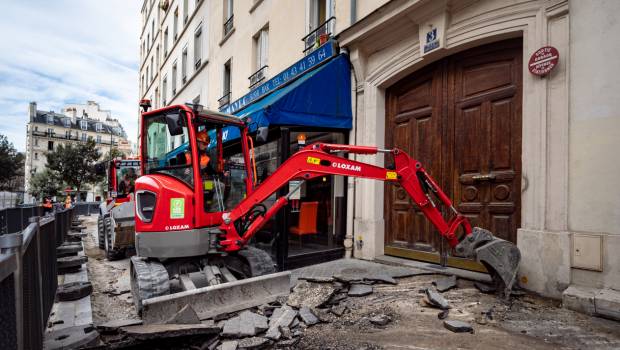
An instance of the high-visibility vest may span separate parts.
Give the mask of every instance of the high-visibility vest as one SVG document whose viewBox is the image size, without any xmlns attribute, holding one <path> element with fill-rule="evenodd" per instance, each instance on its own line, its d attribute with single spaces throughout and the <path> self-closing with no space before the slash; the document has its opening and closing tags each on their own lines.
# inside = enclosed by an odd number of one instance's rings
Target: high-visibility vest
<svg viewBox="0 0 620 350">
<path fill-rule="evenodd" d="M 52 208 L 52 204 L 51 201 L 46 200 L 43 205 L 44 208 L 50 208 L 50 209 Z"/>
<path fill-rule="evenodd" d="M 200 154 L 200 166 L 201 168 L 205 168 L 208 164 L 210 161 L 210 156 L 209 158 L 206 154 L 202 154 L 201 156 Z M 185 153 L 186 163 L 187 164 L 191 164 L 191 153 L 187 152 L 189 153 Z"/>
<path fill-rule="evenodd" d="M 71 200 L 70 198 L 66 198 L 65 201 L 65 208 L 70 208 L 71 206 Z"/>
</svg>

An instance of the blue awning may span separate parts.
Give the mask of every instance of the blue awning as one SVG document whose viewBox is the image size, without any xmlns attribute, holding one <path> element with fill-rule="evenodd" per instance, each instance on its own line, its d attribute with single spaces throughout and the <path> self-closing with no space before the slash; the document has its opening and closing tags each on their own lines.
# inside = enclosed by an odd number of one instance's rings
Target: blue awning
<svg viewBox="0 0 620 350">
<path fill-rule="evenodd" d="M 350 75 L 350 65 L 347 56 L 341 54 L 318 68 L 306 73 L 288 85 L 274 91 L 261 99 L 234 113 L 240 117 L 249 117 L 253 123 L 251 131 L 255 131 L 256 126 L 260 127 L 273 125 L 318 127 L 342 129 L 348 130 L 352 128 L 351 90 Z M 224 142 L 240 137 L 238 131 L 230 130 L 224 133 Z"/>
</svg>

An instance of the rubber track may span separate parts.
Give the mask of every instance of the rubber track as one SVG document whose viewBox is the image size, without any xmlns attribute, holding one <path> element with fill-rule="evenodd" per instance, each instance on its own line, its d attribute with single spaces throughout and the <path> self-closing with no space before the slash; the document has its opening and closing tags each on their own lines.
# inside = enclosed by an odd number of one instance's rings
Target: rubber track
<svg viewBox="0 0 620 350">
<path fill-rule="evenodd" d="M 142 301 L 151 298 L 158 296 L 166 295 L 170 293 L 170 286 L 168 273 L 164 266 L 160 263 L 155 261 L 146 261 L 142 258 L 135 256 L 131 257 L 131 288 L 134 301 L 138 313 L 141 313 Z"/>
<path fill-rule="evenodd" d="M 99 249 L 105 250 L 104 232 L 104 225 L 102 216 L 100 215 L 98 218 L 98 243 Z"/>
<path fill-rule="evenodd" d="M 104 219 L 104 228 L 105 236 L 104 240 L 108 240 L 107 241 L 107 246 L 104 241 L 104 247 L 106 258 L 111 261 L 120 259 L 124 258 L 124 251 L 120 249 L 108 249 L 111 245 L 111 237 L 114 233 L 114 228 L 111 224 L 111 219 L 108 215 Z"/>
<path fill-rule="evenodd" d="M 276 272 L 271 256 L 263 250 L 249 246 L 247 248 L 239 251 L 238 254 L 245 259 L 249 266 L 251 271 L 252 277 L 260 276 L 270 274 Z"/>
</svg>

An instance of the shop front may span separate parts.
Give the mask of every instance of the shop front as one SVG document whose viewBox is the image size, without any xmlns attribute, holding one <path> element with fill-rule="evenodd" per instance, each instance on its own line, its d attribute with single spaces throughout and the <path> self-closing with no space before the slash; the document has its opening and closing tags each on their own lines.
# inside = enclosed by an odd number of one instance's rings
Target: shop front
<svg viewBox="0 0 620 350">
<path fill-rule="evenodd" d="M 257 186 L 276 171 L 285 160 L 305 146 L 317 142 L 346 144 L 351 126 L 350 68 L 347 55 L 339 54 L 335 42 L 329 42 L 323 46 L 222 110 L 250 120 L 250 130 L 254 131 L 262 127 L 269 128 L 266 141 L 259 143 L 254 140 L 253 149 L 255 162 L 252 166 Z M 280 269 L 289 269 L 344 257 L 343 243 L 346 230 L 346 178 L 339 176 L 326 176 L 307 181 L 291 181 L 263 203 L 269 208 L 279 197 L 294 191 L 290 199 L 290 204 L 281 210 L 253 239 L 251 244 L 270 253 Z M 224 136 L 224 142 L 239 135 L 229 134 Z"/>
</svg>

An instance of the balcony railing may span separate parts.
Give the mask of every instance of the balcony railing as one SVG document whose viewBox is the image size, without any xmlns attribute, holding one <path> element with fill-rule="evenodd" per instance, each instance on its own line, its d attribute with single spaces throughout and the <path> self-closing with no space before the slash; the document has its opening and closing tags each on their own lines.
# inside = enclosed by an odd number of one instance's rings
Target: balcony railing
<svg viewBox="0 0 620 350">
<path fill-rule="evenodd" d="M 265 80 L 266 76 L 266 72 L 269 65 L 265 65 L 259 69 L 247 79 L 251 80 L 250 81 L 250 89 L 254 86 Z"/>
<path fill-rule="evenodd" d="M 62 135 L 53 133 L 38 131 L 32 131 L 33 136 L 45 137 L 57 139 L 62 140 L 75 141 L 79 141 L 86 142 L 86 139 L 79 137 L 81 136 L 71 135 Z M 114 147 L 114 145 L 118 145 L 118 142 L 104 139 L 102 139 L 101 142 L 98 142 L 99 144 L 108 145 L 112 144 Z"/>
<path fill-rule="evenodd" d="M 234 15 L 231 15 L 228 19 L 224 24 L 224 36 L 228 35 L 232 30 L 233 28 L 233 21 Z"/>
<path fill-rule="evenodd" d="M 307 35 L 301 39 L 303 40 L 305 46 L 303 50 L 304 54 L 308 54 L 320 46 L 332 37 L 333 33 L 333 26 L 334 28 L 336 17 L 332 16 Z"/>
<path fill-rule="evenodd" d="M 219 99 L 218 98 L 219 106 L 220 108 L 229 104 L 230 102 L 231 92 L 228 92 Z"/>
</svg>

